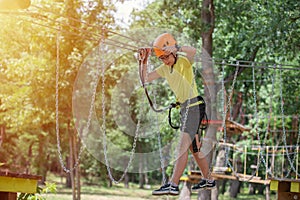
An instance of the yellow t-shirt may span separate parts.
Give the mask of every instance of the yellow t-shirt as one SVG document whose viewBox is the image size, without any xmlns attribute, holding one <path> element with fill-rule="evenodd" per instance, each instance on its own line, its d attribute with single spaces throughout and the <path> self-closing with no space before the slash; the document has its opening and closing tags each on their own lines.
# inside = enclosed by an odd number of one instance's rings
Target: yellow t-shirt
<svg viewBox="0 0 300 200">
<path fill-rule="evenodd" d="M 156 69 L 156 72 L 162 77 L 166 79 L 171 89 L 174 93 L 176 97 L 178 102 L 182 103 L 186 101 L 188 99 L 198 96 L 197 86 L 196 86 L 193 69 L 192 65 L 189 60 L 185 57 L 180 55 L 177 57 L 177 61 L 175 65 L 174 64 L 173 69 L 171 72 L 171 67 L 164 64 L 163 64 Z"/>
</svg>

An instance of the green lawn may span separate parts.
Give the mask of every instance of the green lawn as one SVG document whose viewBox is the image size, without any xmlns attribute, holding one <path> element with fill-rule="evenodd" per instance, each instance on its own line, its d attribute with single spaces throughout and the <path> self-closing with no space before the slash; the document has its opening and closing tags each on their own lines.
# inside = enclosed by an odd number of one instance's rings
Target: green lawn
<svg viewBox="0 0 300 200">
<path fill-rule="evenodd" d="M 102 187 L 98 186 L 83 186 L 81 192 L 82 192 L 81 197 L 82 200 L 140 200 L 146 200 L 150 199 L 159 200 L 173 200 L 178 199 L 178 197 L 170 196 L 161 196 L 157 197 L 150 194 L 154 188 L 144 189 L 138 189 L 136 185 L 130 185 L 129 189 L 124 188 L 122 183 L 121 185 L 116 185 L 111 188 Z M 72 190 L 68 189 L 58 186 L 58 190 L 57 194 L 48 194 L 42 196 L 49 200 L 72 200 Z M 243 193 L 238 195 L 238 198 L 234 199 L 235 200 L 264 200 L 266 196 L 256 195 L 250 195 Z M 233 200 L 233 198 L 230 198 L 228 194 L 218 196 L 220 200 Z M 197 193 L 193 193 L 192 198 L 190 199 L 197 200 Z M 275 200 L 277 196 L 272 195 L 270 200 Z M 156 188 L 159 186 L 155 187 Z"/>
<path fill-rule="evenodd" d="M 152 190 L 156 189 L 160 187 L 159 185 L 144 187 L 148 189 L 139 189 L 137 184 L 130 183 L 129 189 L 125 188 L 123 184 L 114 185 L 111 188 L 98 185 L 90 185 L 84 184 L 81 188 L 81 200 L 142 200 L 147 200 L 151 199 L 156 200 L 175 200 L 179 197 L 169 196 L 151 196 Z M 63 184 L 66 181 L 61 178 L 52 174 L 51 173 L 48 177 L 49 182 L 54 182 L 57 186 L 57 194 L 45 194 L 42 196 L 49 200 L 72 200 L 72 190 L 68 188 L 65 188 Z M 219 195 L 219 200 L 265 200 L 265 196 L 261 195 L 248 195 L 247 187 L 244 187 L 244 190 L 240 193 L 236 199 L 230 198 L 228 192 L 223 195 Z M 197 200 L 197 193 L 193 193 L 191 200 Z M 270 198 L 270 200 L 276 200 L 276 195 L 273 194 Z M 83 179 L 81 183 L 84 183 Z"/>
</svg>

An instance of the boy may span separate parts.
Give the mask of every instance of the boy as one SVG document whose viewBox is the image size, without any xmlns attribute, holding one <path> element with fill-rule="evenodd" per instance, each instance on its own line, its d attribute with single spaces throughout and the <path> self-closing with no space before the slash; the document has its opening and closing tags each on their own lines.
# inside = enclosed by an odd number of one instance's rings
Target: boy
<svg viewBox="0 0 300 200">
<path fill-rule="evenodd" d="M 192 187 L 192 191 L 196 191 L 202 189 L 210 189 L 215 188 L 216 184 L 214 180 L 209 180 L 209 168 L 208 163 L 204 155 L 200 151 L 199 147 L 198 132 L 200 125 L 205 113 L 205 103 L 202 97 L 198 93 L 194 77 L 192 65 L 196 49 L 192 47 L 186 46 L 179 47 L 172 35 L 168 33 L 164 33 L 156 38 L 153 44 L 153 49 L 155 54 L 163 63 L 160 67 L 149 73 L 147 73 L 147 60 L 150 53 L 149 49 L 141 49 L 139 53 L 142 60 L 142 79 L 149 82 L 159 78 L 165 78 L 180 104 L 181 129 L 179 148 L 179 158 L 176 160 L 172 177 L 170 182 L 153 191 L 153 195 L 179 195 L 179 190 L 178 186 L 180 178 L 187 164 L 188 156 L 188 149 L 190 149 L 201 171 L 204 178 L 199 183 Z M 180 51 L 186 54 L 186 56 L 182 56 L 176 53 Z"/>
</svg>

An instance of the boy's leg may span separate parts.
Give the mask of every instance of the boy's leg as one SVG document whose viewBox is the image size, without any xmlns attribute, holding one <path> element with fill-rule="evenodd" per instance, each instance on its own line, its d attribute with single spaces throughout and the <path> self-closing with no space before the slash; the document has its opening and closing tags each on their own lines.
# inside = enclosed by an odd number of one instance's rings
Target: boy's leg
<svg viewBox="0 0 300 200">
<path fill-rule="evenodd" d="M 194 158 L 196 161 L 196 162 L 202 173 L 203 179 L 201 179 L 199 183 L 192 187 L 193 192 L 194 191 L 197 191 L 203 189 L 212 189 L 216 187 L 216 183 L 215 180 L 211 180 L 211 177 L 209 177 L 210 169 L 209 170 L 209 165 L 207 161 L 206 156 L 200 151 L 200 147 L 199 143 L 198 143 L 196 148 L 194 146 L 193 148 L 193 143 L 190 147 L 190 149 L 193 153 Z M 199 136 L 197 134 L 195 140 L 198 141 L 199 141 L 197 137 Z M 195 149 L 198 151 L 194 151 Z M 199 148 L 197 148 L 198 146 Z"/>
<path fill-rule="evenodd" d="M 191 143 L 191 139 L 189 134 L 185 133 L 181 133 L 181 137 L 179 146 L 178 157 L 176 161 L 175 160 L 175 165 L 173 170 L 173 174 L 171 180 L 171 182 L 176 184 L 177 186 L 179 183 L 180 177 L 181 177 L 184 171 L 187 164 L 188 156 L 188 150 Z"/>
<path fill-rule="evenodd" d="M 209 176 L 209 167 L 206 157 L 200 152 L 195 152 L 197 153 L 193 153 L 193 156 L 196 162 L 202 173 L 202 175 L 205 179 L 209 179 L 211 177 L 207 177 Z"/>
<path fill-rule="evenodd" d="M 202 176 L 206 179 L 208 179 L 209 173 L 209 166 L 205 155 L 201 152 L 200 151 L 201 144 L 199 140 L 199 136 L 200 135 L 196 134 L 193 142 L 190 146 L 190 151 L 191 151 L 196 162 L 202 173 Z"/>
<path fill-rule="evenodd" d="M 168 183 L 164 185 L 160 188 L 152 192 L 153 195 L 168 195 L 166 194 L 174 195 L 178 195 L 179 191 L 178 186 L 180 178 L 186 166 L 188 158 L 188 149 L 190 145 L 191 142 L 190 135 L 186 133 L 181 133 L 180 139 L 177 159 L 176 159 L 175 163 L 172 177 L 169 183 Z"/>
</svg>

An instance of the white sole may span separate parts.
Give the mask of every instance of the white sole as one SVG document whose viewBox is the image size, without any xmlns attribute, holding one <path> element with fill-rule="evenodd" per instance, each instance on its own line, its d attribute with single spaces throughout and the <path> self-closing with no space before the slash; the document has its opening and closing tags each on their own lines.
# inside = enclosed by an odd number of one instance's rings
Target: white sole
<svg viewBox="0 0 300 200">
<path fill-rule="evenodd" d="M 166 193 L 167 192 L 163 192 L 161 193 L 152 193 L 152 195 L 157 196 L 166 195 L 170 195 L 175 196 L 180 194 L 178 193 L 176 193 L 172 192 L 174 193 L 170 192 Z"/>
<path fill-rule="evenodd" d="M 212 187 L 207 187 L 196 189 L 192 189 L 192 192 L 198 192 L 204 190 L 211 190 L 216 189 L 216 186 Z"/>
</svg>

